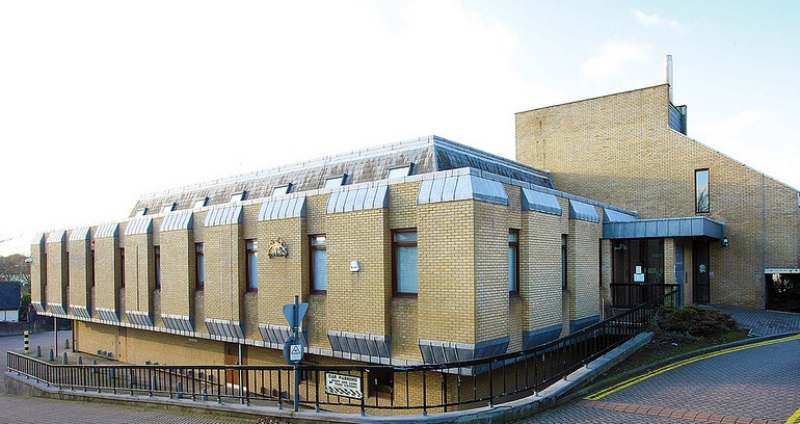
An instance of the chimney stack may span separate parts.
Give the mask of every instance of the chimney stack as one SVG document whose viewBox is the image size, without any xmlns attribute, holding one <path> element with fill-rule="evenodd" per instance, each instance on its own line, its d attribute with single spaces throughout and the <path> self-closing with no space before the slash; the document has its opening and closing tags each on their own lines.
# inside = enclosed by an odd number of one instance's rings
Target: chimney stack
<svg viewBox="0 0 800 424">
<path fill-rule="evenodd" d="M 669 86 L 668 93 L 669 98 L 669 102 L 672 103 L 673 101 L 673 73 L 672 56 L 667 54 L 665 62 L 666 82 Z"/>
</svg>

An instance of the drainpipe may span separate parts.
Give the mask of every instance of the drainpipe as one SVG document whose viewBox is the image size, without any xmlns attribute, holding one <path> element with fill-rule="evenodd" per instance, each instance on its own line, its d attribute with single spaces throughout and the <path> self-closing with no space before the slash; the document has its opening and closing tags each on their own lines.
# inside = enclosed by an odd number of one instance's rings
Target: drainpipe
<svg viewBox="0 0 800 424">
<path fill-rule="evenodd" d="M 759 274 L 760 287 L 759 289 L 761 296 L 761 308 L 766 309 L 765 288 L 764 271 L 766 268 L 766 176 L 762 172 L 762 209 L 761 254 L 761 268 Z"/>
</svg>

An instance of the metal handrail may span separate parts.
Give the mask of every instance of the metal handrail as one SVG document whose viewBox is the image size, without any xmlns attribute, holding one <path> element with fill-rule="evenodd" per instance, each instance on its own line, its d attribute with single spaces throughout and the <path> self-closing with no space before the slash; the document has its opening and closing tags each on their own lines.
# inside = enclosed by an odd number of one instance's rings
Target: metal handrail
<svg viewBox="0 0 800 424">
<path fill-rule="evenodd" d="M 357 410 L 362 416 L 370 410 L 392 410 L 427 414 L 446 412 L 453 409 L 491 405 L 537 393 L 648 328 L 650 321 L 660 306 L 674 306 L 679 291 L 675 289 L 664 295 L 637 306 L 624 313 L 589 326 L 566 337 L 524 350 L 491 357 L 453 363 L 410 366 L 370 365 L 334 366 L 300 365 L 300 406 L 312 410 L 345 412 Z M 294 397 L 294 369 L 290 366 L 219 365 L 215 366 L 171 365 L 68 365 L 54 364 L 12 352 L 7 352 L 8 371 L 63 390 L 120 393 L 152 397 L 184 398 L 282 407 Z M 325 393 L 325 373 L 347 374 L 361 378 L 363 396 L 359 399 Z M 393 375 L 392 395 L 387 398 L 377 395 L 377 387 L 368 379 L 378 371 Z M 414 381 L 423 386 L 422 395 L 415 393 L 411 386 Z"/>
</svg>

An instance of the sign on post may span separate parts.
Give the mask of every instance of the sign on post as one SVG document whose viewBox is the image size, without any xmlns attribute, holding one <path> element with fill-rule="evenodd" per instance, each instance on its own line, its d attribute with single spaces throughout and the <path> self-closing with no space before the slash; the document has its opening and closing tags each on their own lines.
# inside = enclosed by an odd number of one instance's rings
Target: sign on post
<svg viewBox="0 0 800 424">
<path fill-rule="evenodd" d="M 283 313 L 285 316 L 290 327 L 294 329 L 295 327 L 299 327 L 301 322 L 309 307 L 309 304 L 304 302 L 304 303 L 291 304 L 287 304 L 283 306 Z M 295 317 L 295 305 L 297 309 L 296 319 Z"/>
<path fill-rule="evenodd" d="M 284 358 L 289 365 L 296 364 L 302 361 L 304 355 L 305 347 L 302 338 L 292 336 L 286 339 L 283 349 Z"/>
<path fill-rule="evenodd" d="M 357 399 L 363 399 L 362 384 L 362 379 L 358 376 L 330 373 L 325 373 L 325 377 L 326 381 L 325 390 L 327 394 Z"/>
</svg>

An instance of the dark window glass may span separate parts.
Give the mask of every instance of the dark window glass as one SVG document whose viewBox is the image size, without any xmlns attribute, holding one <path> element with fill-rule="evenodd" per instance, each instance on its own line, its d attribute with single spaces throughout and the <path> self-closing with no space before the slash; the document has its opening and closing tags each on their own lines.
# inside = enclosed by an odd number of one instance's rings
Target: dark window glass
<svg viewBox="0 0 800 424">
<path fill-rule="evenodd" d="M 196 278 L 196 290 L 204 290 L 204 250 L 203 243 L 196 243 L 195 246 Z"/>
<path fill-rule="evenodd" d="M 519 234 L 518 230 L 510 230 L 508 237 L 508 254 L 509 292 L 513 294 L 519 294 Z"/>
<path fill-rule="evenodd" d="M 327 267 L 326 236 L 324 235 L 316 235 L 310 237 L 311 267 L 311 291 L 320 294 L 325 293 L 327 289 Z"/>
<path fill-rule="evenodd" d="M 696 208 L 696 213 L 706 213 L 710 212 L 709 182 L 709 170 L 707 169 L 695 170 L 695 186 Z"/>
<path fill-rule="evenodd" d="M 415 230 L 403 230 L 394 232 L 393 236 L 394 272 L 394 291 L 396 295 L 403 296 L 416 296 L 418 292 L 418 273 L 417 234 Z"/>
<path fill-rule="evenodd" d="M 246 240 L 246 279 L 247 291 L 254 292 L 258 290 L 258 244 L 256 240 Z"/>
</svg>

